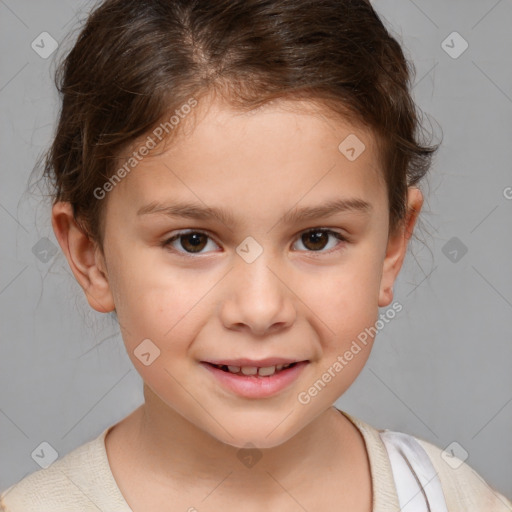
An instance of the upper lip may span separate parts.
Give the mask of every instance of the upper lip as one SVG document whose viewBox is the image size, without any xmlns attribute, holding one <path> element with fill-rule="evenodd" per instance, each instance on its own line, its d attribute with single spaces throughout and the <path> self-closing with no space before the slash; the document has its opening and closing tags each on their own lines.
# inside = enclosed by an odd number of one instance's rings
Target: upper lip
<svg viewBox="0 0 512 512">
<path fill-rule="evenodd" d="M 255 360 L 244 358 L 232 359 L 212 360 L 208 360 L 202 361 L 212 364 L 221 366 L 223 365 L 227 366 L 246 367 L 269 367 L 279 365 L 284 365 L 299 362 L 305 361 L 305 360 L 291 358 L 271 357 L 259 360 Z"/>
</svg>

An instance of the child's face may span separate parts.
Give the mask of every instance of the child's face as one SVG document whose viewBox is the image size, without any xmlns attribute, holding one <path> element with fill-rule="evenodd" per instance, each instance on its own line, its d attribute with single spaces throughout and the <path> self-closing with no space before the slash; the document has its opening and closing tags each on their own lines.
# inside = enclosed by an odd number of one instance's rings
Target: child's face
<svg viewBox="0 0 512 512">
<path fill-rule="evenodd" d="M 391 304 L 390 289 L 402 262 L 406 246 L 400 238 L 388 240 L 388 203 L 376 148 L 370 134 L 345 123 L 327 120 L 313 113 L 278 110 L 275 103 L 251 114 L 239 114 L 216 102 L 206 111 L 199 105 L 191 116 L 201 113 L 192 129 L 186 129 L 165 154 L 144 158 L 108 196 L 105 231 L 106 275 L 129 357 L 156 398 L 160 412 L 170 408 L 217 439 L 236 447 L 250 442 L 259 447 L 277 446 L 299 432 L 333 404 L 358 376 L 370 353 L 372 338 L 368 334 L 366 346 L 359 336 L 378 321 L 378 307 Z M 221 370 L 213 370 L 204 361 L 226 361 L 241 358 L 259 361 L 270 357 L 306 363 L 291 371 L 283 389 L 256 389 L 236 384 L 249 377 L 229 376 Z M 179 202 L 193 204 L 198 212 L 204 208 L 221 209 L 234 219 L 224 223 L 208 215 L 203 219 L 173 217 L 160 213 L 137 214 L 154 202 L 171 207 Z M 357 199 L 369 203 L 369 210 L 348 210 L 317 218 L 280 222 L 281 218 L 303 208 L 321 208 L 335 200 Z M 350 134 L 355 134 L 367 148 L 352 162 L 337 147 Z M 205 235 L 181 236 L 164 248 L 163 243 L 181 230 L 199 231 Z M 325 228 L 344 235 L 348 241 L 339 240 L 334 234 L 306 233 L 310 229 Z M 284 375 L 260 378 L 275 381 L 284 379 Z M 152 343 L 136 349 L 147 338 Z M 139 359 L 139 351 L 151 354 Z M 160 355 L 152 362 L 157 346 Z M 352 348 L 352 359 L 344 356 Z"/>
</svg>

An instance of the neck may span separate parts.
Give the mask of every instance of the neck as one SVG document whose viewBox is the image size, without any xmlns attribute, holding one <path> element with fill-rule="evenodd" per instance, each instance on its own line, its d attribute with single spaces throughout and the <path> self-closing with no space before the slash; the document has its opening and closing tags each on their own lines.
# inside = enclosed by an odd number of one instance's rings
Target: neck
<svg viewBox="0 0 512 512">
<path fill-rule="evenodd" d="M 252 464 L 250 459 L 240 459 L 240 449 L 219 441 L 187 420 L 177 412 L 169 407 L 145 385 L 144 389 L 145 403 L 124 420 L 128 422 L 123 427 L 126 442 L 134 448 L 138 467 L 144 474 L 165 486 L 172 482 L 172 487 L 183 488 L 213 489 L 223 480 L 223 476 L 231 475 L 223 484 L 223 489 L 231 495 L 245 495 L 249 492 L 269 497 L 282 495 L 283 489 L 276 482 L 286 482 L 288 492 L 310 484 L 325 473 L 332 473 L 334 465 L 339 479 L 345 479 L 353 468 L 354 450 L 357 442 L 362 443 L 359 432 L 346 417 L 333 407 L 323 412 L 305 428 L 289 440 L 276 447 L 255 450 L 252 454 L 260 460 Z"/>
<path fill-rule="evenodd" d="M 262 457 L 252 465 L 250 459 L 240 460 L 241 449 L 219 441 L 193 424 L 167 405 L 145 385 L 144 390 L 145 403 L 134 413 L 135 423 L 134 434 L 146 467 L 160 479 L 188 485 L 192 482 L 201 482 L 209 488 L 219 482 L 219 477 L 236 471 L 238 478 L 229 480 L 242 488 L 254 487 L 261 492 L 265 488 L 270 493 L 276 490 L 276 483 L 268 476 L 269 472 L 278 482 L 281 478 L 310 481 L 312 473 L 329 466 L 326 461 L 336 460 L 342 464 L 344 458 L 348 462 L 353 453 L 349 449 L 353 444 L 354 425 L 334 407 L 329 408 L 295 436 L 284 443 L 273 448 L 255 449 L 253 455 Z"/>
</svg>

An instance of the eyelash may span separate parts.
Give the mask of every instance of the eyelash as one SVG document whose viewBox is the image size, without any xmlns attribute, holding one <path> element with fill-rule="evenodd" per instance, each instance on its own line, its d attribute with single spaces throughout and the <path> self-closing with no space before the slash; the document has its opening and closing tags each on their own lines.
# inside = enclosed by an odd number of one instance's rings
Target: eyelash
<svg viewBox="0 0 512 512">
<path fill-rule="evenodd" d="M 182 235 L 201 234 L 206 236 L 210 239 L 214 241 L 212 237 L 206 232 L 199 230 L 190 230 L 178 231 L 178 233 L 162 242 L 161 246 L 173 252 L 185 257 L 195 257 L 193 256 L 204 253 L 193 253 L 177 250 L 171 247 L 170 248 L 171 243 L 179 239 Z M 339 232 L 325 228 L 311 228 L 300 233 L 296 240 L 299 240 L 303 234 L 320 232 L 332 235 L 341 242 L 349 242 L 349 240 Z M 340 250 L 340 246 L 344 243 L 338 243 L 335 247 L 325 251 L 321 250 L 317 251 L 311 251 L 309 250 L 305 251 L 314 255 L 317 254 L 328 254 Z"/>
</svg>

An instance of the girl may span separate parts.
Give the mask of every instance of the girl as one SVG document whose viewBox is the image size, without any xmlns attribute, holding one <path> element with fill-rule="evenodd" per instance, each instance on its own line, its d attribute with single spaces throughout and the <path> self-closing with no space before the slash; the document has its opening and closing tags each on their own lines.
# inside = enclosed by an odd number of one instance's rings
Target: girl
<svg viewBox="0 0 512 512">
<path fill-rule="evenodd" d="M 1 509 L 8 512 L 214 510 L 349 510 L 353 512 L 422 511 L 507 511 L 512 503 L 485 483 L 467 464 L 426 441 L 397 432 L 381 431 L 331 406 L 354 382 L 371 353 L 379 307 L 402 308 L 392 293 L 424 198 L 417 186 L 427 172 L 436 146 L 423 145 L 416 137 L 419 124 L 409 90 L 410 70 L 398 43 L 390 35 L 367 0 L 106 0 L 93 11 L 57 75 L 63 102 L 58 128 L 46 161 L 46 176 L 54 188 L 52 228 L 92 309 L 116 314 L 128 355 L 144 381 L 144 404 L 94 439 L 3 491 Z"/>
</svg>

